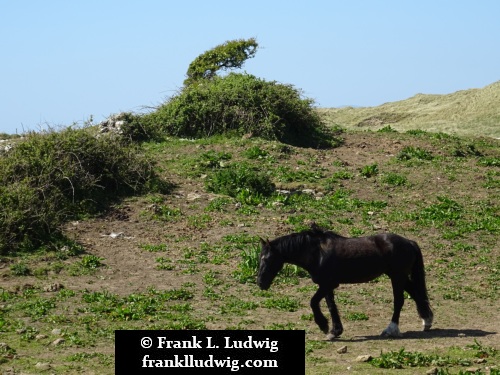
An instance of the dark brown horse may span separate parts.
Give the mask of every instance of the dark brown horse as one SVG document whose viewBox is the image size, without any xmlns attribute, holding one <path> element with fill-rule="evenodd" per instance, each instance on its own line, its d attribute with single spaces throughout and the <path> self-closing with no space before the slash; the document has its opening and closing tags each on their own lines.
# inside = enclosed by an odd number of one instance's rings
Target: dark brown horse
<svg viewBox="0 0 500 375">
<path fill-rule="evenodd" d="M 423 321 L 424 330 L 429 330 L 433 321 L 433 314 L 429 304 L 426 287 L 422 253 L 417 243 L 395 234 L 386 233 L 356 238 L 345 238 L 333 232 L 324 230 L 313 224 L 310 230 L 283 236 L 270 241 L 261 240 L 262 248 L 257 283 L 261 289 L 268 289 L 277 274 L 285 263 L 295 264 L 308 271 L 312 279 L 319 287 L 310 302 L 315 322 L 324 333 L 328 333 L 329 325 L 320 308 L 320 301 L 325 298 L 331 316 L 333 327 L 328 336 L 329 339 L 340 336 L 344 331 L 334 298 L 334 289 L 343 284 L 368 282 L 383 274 L 388 275 L 392 284 L 394 303 L 394 310 L 390 324 L 381 334 L 388 336 L 400 336 L 399 325 L 400 313 L 404 303 L 404 290 L 415 301 L 418 313 Z"/>
</svg>

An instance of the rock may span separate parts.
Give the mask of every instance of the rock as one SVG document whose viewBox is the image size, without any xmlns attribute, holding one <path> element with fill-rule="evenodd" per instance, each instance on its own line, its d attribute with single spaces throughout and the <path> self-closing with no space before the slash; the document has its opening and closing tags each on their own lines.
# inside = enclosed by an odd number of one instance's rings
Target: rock
<svg viewBox="0 0 500 375">
<path fill-rule="evenodd" d="M 62 284 L 58 283 L 52 283 L 54 284 L 50 284 L 43 288 L 45 292 L 54 292 L 59 291 L 59 290 L 64 288 L 64 286 Z"/>
<path fill-rule="evenodd" d="M 36 341 L 37 340 L 41 340 L 47 338 L 48 336 L 43 334 L 39 334 L 35 336 Z"/>
<path fill-rule="evenodd" d="M 275 191 L 279 194 L 286 195 L 290 195 L 291 193 L 291 191 L 290 190 L 286 190 L 278 189 Z"/>
<path fill-rule="evenodd" d="M 54 340 L 52 343 L 53 346 L 57 346 L 65 342 L 66 341 L 62 338 L 57 338 L 59 339 Z"/>
<path fill-rule="evenodd" d="M 475 359 L 474 362 L 478 364 L 482 364 L 487 362 L 486 358 L 478 358 L 480 359 Z"/>
<path fill-rule="evenodd" d="M 53 329 L 51 332 L 52 335 L 60 335 L 62 331 L 60 330 L 62 329 Z"/>
<path fill-rule="evenodd" d="M 127 124 L 127 117 L 128 117 L 127 113 L 121 113 L 112 115 L 105 120 L 98 124 L 100 134 L 101 133 L 107 133 L 116 134 L 120 135 L 123 134 L 123 126 Z"/>
<path fill-rule="evenodd" d="M 356 359 L 357 362 L 366 362 L 370 361 L 373 357 L 370 355 L 359 355 Z"/>
<path fill-rule="evenodd" d="M 202 196 L 201 194 L 195 193 L 188 193 L 187 196 L 187 200 L 189 201 L 193 201 L 201 198 Z"/>
<path fill-rule="evenodd" d="M 35 368 L 40 371 L 46 371 L 50 369 L 51 367 L 50 363 L 38 362 L 37 364 L 36 362 Z"/>
<path fill-rule="evenodd" d="M 343 346 L 337 349 L 337 353 L 342 354 L 347 353 L 347 346 Z"/>
<path fill-rule="evenodd" d="M 426 370 L 426 374 L 430 375 L 434 375 L 438 373 L 438 371 L 439 371 L 437 367 L 434 367 L 432 368 L 427 371 Z"/>
<path fill-rule="evenodd" d="M 475 373 L 481 370 L 480 369 L 479 367 L 468 367 L 470 368 L 466 368 L 465 371 L 467 373 Z"/>
</svg>

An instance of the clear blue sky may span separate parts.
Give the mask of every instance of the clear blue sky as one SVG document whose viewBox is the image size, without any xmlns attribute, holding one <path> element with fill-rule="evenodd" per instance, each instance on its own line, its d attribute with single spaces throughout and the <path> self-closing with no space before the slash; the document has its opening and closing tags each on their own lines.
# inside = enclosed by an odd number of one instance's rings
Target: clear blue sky
<svg viewBox="0 0 500 375">
<path fill-rule="evenodd" d="M 81 123 L 93 115 L 95 123 L 119 111 L 142 112 L 144 107 L 158 105 L 182 86 L 189 63 L 201 53 L 228 40 L 255 37 L 260 47 L 255 57 L 245 63 L 244 70 L 259 77 L 293 85 L 315 100 L 318 107 L 336 107 L 346 105 L 369 106 L 405 99 L 419 93 L 445 94 L 464 89 L 483 87 L 500 79 L 500 0 L 421 0 L 417 1 L 385 0 L 234 1 L 88 0 L 0 0 L 0 132 L 14 133 L 43 128 L 47 124 L 55 127 Z"/>
</svg>

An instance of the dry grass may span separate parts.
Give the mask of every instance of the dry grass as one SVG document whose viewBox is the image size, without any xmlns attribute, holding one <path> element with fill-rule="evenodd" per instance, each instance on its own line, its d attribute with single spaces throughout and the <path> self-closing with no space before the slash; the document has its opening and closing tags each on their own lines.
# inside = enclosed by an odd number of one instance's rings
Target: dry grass
<svg viewBox="0 0 500 375">
<path fill-rule="evenodd" d="M 355 130 L 376 130 L 389 126 L 397 131 L 420 130 L 449 133 L 460 135 L 475 136 L 479 134 L 495 138 L 500 138 L 500 80 L 483 88 L 464 90 L 445 95 L 434 95 L 418 94 L 408 99 L 400 101 L 387 103 L 376 107 L 364 107 L 324 108 L 318 110 L 328 125 L 337 125 Z"/>
</svg>

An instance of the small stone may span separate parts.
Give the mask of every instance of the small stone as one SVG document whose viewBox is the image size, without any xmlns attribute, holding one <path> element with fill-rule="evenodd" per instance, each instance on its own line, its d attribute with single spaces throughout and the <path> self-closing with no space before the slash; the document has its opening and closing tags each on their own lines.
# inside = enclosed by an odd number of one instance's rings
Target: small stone
<svg viewBox="0 0 500 375">
<path fill-rule="evenodd" d="M 479 371 L 481 369 L 478 367 L 468 367 L 470 368 L 466 368 L 465 372 L 468 373 L 475 373 Z"/>
<path fill-rule="evenodd" d="M 459 332 L 458 337 L 466 337 L 466 334 L 464 333 L 460 333 Z"/>
<path fill-rule="evenodd" d="M 62 331 L 60 330 L 62 329 L 53 329 L 51 332 L 52 335 L 60 335 Z"/>
<path fill-rule="evenodd" d="M 371 360 L 372 358 L 372 356 L 370 355 L 361 355 L 356 358 L 357 363 L 358 362 L 367 362 Z"/>
<path fill-rule="evenodd" d="M 45 288 L 44 286 L 44 291 L 49 292 L 54 292 L 59 291 L 59 290 L 64 288 L 64 286 L 62 284 L 58 283 L 54 283 L 49 285 L 48 284 Z"/>
<path fill-rule="evenodd" d="M 16 333 L 21 334 L 27 333 L 25 332 L 27 331 L 26 328 L 20 328 L 22 329 L 18 329 L 17 328 Z"/>
<path fill-rule="evenodd" d="M 46 371 L 50 369 L 51 367 L 50 363 L 38 362 L 35 366 L 36 369 L 42 371 Z"/>
<path fill-rule="evenodd" d="M 189 201 L 193 201 L 201 198 L 202 196 L 201 194 L 195 193 L 188 193 L 187 196 L 187 200 Z"/>
<path fill-rule="evenodd" d="M 482 364 L 487 362 L 486 358 L 480 358 L 473 361 L 478 364 Z"/>
<path fill-rule="evenodd" d="M 425 373 L 429 375 L 434 375 L 438 373 L 438 371 L 439 371 L 437 367 L 434 367 L 430 369 Z"/>
<path fill-rule="evenodd" d="M 337 349 L 337 353 L 342 354 L 347 353 L 347 346 L 343 346 Z"/>
<path fill-rule="evenodd" d="M 65 342 L 66 341 L 62 338 L 57 338 L 59 339 L 54 340 L 52 343 L 53 346 L 57 346 Z"/>
<path fill-rule="evenodd" d="M 43 334 L 39 334 L 35 336 L 36 341 L 37 340 L 41 340 L 47 338 L 48 336 Z"/>
</svg>

